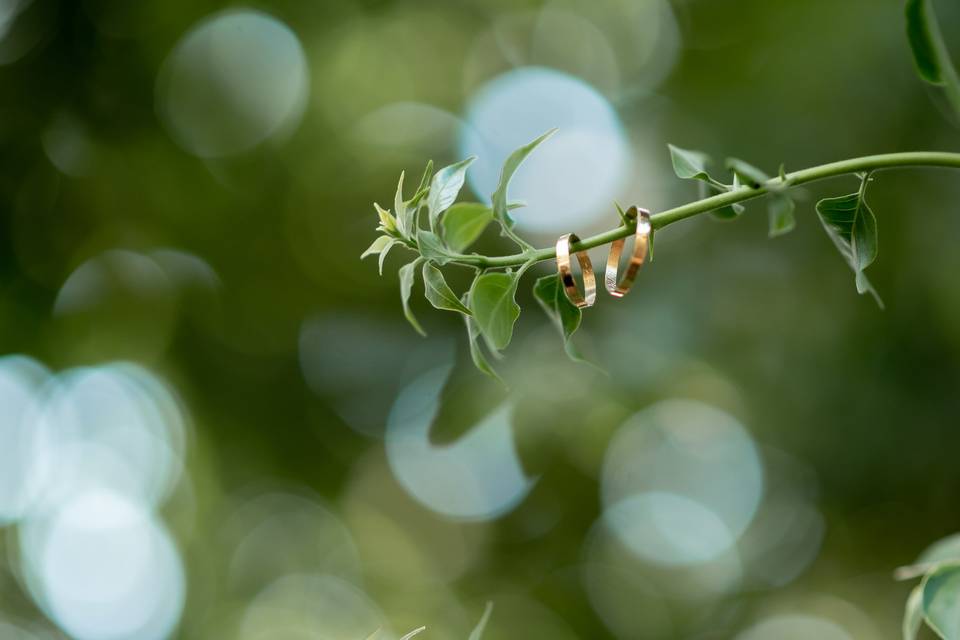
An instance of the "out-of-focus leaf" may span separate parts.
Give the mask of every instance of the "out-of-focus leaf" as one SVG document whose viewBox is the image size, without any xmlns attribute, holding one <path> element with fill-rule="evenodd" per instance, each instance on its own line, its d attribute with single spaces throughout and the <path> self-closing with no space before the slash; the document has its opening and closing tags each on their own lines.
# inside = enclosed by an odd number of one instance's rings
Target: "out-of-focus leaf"
<svg viewBox="0 0 960 640">
<path fill-rule="evenodd" d="M 471 633 L 468 640 L 480 640 L 484 632 L 489 619 L 492 613 L 493 607 L 493 602 L 487 602 L 486 605 L 485 610 L 478 624 Z"/>
<path fill-rule="evenodd" d="M 396 240 L 388 236 L 378 236 L 373 242 L 361 255 L 361 260 L 370 255 L 378 255 L 390 246 L 394 241 Z"/>
<path fill-rule="evenodd" d="M 903 640 L 915 640 L 923 621 L 923 590 L 921 585 L 917 585 L 911 592 L 906 602 L 904 616 L 902 624 L 902 630 Z"/>
<path fill-rule="evenodd" d="M 520 314 L 520 308 L 514 300 L 520 274 L 519 273 L 485 273 L 475 279 L 470 291 L 470 306 L 479 328 L 492 351 L 499 352 L 508 346 L 512 338 L 514 325 Z"/>
<path fill-rule="evenodd" d="M 555 133 L 557 129 L 553 129 L 513 152 L 507 159 L 502 168 L 497 188 L 492 196 L 492 205 L 494 217 L 502 226 L 508 228 L 513 226 L 513 222 L 508 213 L 507 192 L 509 184 L 515 172 L 530 153 L 539 145 Z"/>
<path fill-rule="evenodd" d="M 726 162 L 728 168 L 736 175 L 740 177 L 744 184 L 754 189 L 758 188 L 770 179 L 766 173 L 754 166 L 742 160 L 735 158 L 728 158 Z"/>
<path fill-rule="evenodd" d="M 426 626 L 422 626 L 404 635 L 400 640 L 409 640 L 415 636 L 422 632 L 426 629 Z"/>
<path fill-rule="evenodd" d="M 447 284 L 441 271 L 429 262 L 425 262 L 423 266 L 423 275 L 425 287 L 425 297 L 436 309 L 455 311 L 468 315 L 472 314 L 470 309 L 463 305 Z"/>
<path fill-rule="evenodd" d="M 484 353 L 480 343 L 481 333 L 474 317 L 465 315 L 464 318 L 467 329 L 471 358 L 476 368 L 486 375 L 496 380 L 505 386 L 507 386 L 489 363 Z M 462 297 L 462 302 L 465 306 L 470 307 L 469 291 Z"/>
<path fill-rule="evenodd" d="M 427 259 L 439 265 L 447 264 L 453 258 L 437 235 L 431 232 L 420 229 L 417 233 L 417 242 L 422 256 Z"/>
<path fill-rule="evenodd" d="M 794 213 L 795 211 L 795 204 L 792 198 L 783 192 L 770 194 L 768 207 L 769 221 L 769 237 L 772 238 L 787 234 L 795 228 L 796 224 Z"/>
<path fill-rule="evenodd" d="M 461 252 L 468 248 L 482 233 L 487 226 L 493 219 L 493 212 L 491 208 L 480 203 L 467 202 L 455 204 L 448 209 L 441 220 L 444 232 L 444 240 L 452 251 Z"/>
<path fill-rule="evenodd" d="M 921 576 L 938 564 L 953 562 L 960 563 L 960 532 L 936 541 L 924 550 L 915 562 L 911 565 L 898 568 L 895 573 L 895 578 L 899 580 L 907 580 Z"/>
<path fill-rule="evenodd" d="M 946 640 L 957 640 L 960 636 L 960 564 L 952 563 L 939 566 L 925 577 L 921 585 L 922 591 L 922 608 L 924 616 L 929 626 L 942 638 Z"/>
<path fill-rule="evenodd" d="M 944 75 L 941 69 L 938 51 L 937 40 L 942 39 L 928 0 L 908 0 L 905 7 L 907 35 L 918 74 L 923 80 L 936 85 L 944 85 Z"/>
<path fill-rule="evenodd" d="M 415 280 L 417 269 L 423 261 L 423 258 L 417 258 L 416 260 L 401 267 L 399 271 L 400 286 L 401 298 L 405 317 L 415 330 L 423 336 L 426 336 L 426 333 L 411 311 L 409 303 L 413 285 Z"/>
<path fill-rule="evenodd" d="M 876 218 L 865 201 L 866 186 L 869 178 L 865 176 L 862 180 L 861 188 L 859 192 L 840 197 L 821 200 L 816 207 L 818 214 L 826 232 L 855 274 L 856 285 L 858 293 L 870 293 L 882 308 L 882 302 L 863 271 L 875 260 L 878 251 Z"/>
<path fill-rule="evenodd" d="M 427 197 L 427 206 L 431 230 L 437 232 L 441 214 L 449 208 L 454 202 L 465 181 L 467 167 L 475 161 L 476 157 L 471 157 L 441 169 L 432 177 L 429 193 Z"/>
<path fill-rule="evenodd" d="M 571 340 L 572 336 L 580 326 L 582 318 L 582 310 L 571 303 L 564 292 L 558 274 L 550 274 L 537 279 L 533 288 L 535 298 L 562 336 L 566 354 L 574 361 L 584 361 L 577 351 Z"/>
<path fill-rule="evenodd" d="M 934 11 L 929 0 L 907 0 L 905 8 L 907 34 L 918 75 L 926 82 L 943 87 L 956 116 L 960 119 L 960 75 L 955 67 L 946 45 Z"/>
</svg>

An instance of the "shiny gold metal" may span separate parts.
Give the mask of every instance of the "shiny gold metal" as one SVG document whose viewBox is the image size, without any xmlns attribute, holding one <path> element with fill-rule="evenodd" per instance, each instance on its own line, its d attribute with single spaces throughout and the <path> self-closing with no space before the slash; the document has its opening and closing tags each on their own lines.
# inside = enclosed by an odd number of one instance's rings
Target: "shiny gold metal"
<svg viewBox="0 0 960 640">
<path fill-rule="evenodd" d="M 636 218 L 636 230 L 633 251 L 623 279 L 618 282 L 619 263 L 625 242 L 623 238 L 616 240 L 611 244 L 605 271 L 605 287 L 613 297 L 624 297 L 635 281 L 638 272 L 646 260 L 649 250 L 649 243 L 652 230 L 649 211 L 632 206 L 627 212 L 625 216 Z"/>
<path fill-rule="evenodd" d="M 596 300 L 596 281 L 591 261 L 586 251 L 577 252 L 576 256 L 581 268 L 583 281 L 584 291 L 583 295 L 580 294 L 571 269 L 570 250 L 571 244 L 581 241 L 575 234 L 565 234 L 559 238 L 556 244 L 557 265 L 560 278 L 566 295 L 571 303 L 581 309 L 592 306 Z"/>
</svg>

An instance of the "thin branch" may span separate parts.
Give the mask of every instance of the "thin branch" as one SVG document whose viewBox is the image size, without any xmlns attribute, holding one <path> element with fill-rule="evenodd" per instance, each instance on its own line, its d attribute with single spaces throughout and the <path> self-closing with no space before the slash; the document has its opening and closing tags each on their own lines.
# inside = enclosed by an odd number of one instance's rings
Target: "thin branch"
<svg viewBox="0 0 960 640">
<path fill-rule="evenodd" d="M 745 187 L 709 197 L 661 212 L 651 216 L 651 224 L 655 230 L 685 219 L 733 204 L 757 198 L 770 192 L 839 176 L 879 170 L 910 167 L 939 167 L 960 169 L 960 153 L 938 152 L 908 152 L 868 156 L 831 163 L 797 171 L 770 180 L 758 188 Z M 474 254 L 455 256 L 452 262 L 464 265 L 482 268 L 502 268 L 555 259 L 555 247 L 551 247 L 505 256 L 491 257 Z M 632 223 L 586 238 L 571 246 L 572 252 L 594 248 L 631 235 L 635 231 Z"/>
</svg>

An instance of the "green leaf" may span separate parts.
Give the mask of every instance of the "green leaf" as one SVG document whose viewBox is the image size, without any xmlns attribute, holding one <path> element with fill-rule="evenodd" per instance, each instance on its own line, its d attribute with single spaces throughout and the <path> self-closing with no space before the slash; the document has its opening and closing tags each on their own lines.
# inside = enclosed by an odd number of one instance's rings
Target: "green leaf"
<svg viewBox="0 0 960 640">
<path fill-rule="evenodd" d="M 960 636 L 960 564 L 947 564 L 939 567 L 927 575 L 921 584 L 922 592 L 922 608 L 924 616 L 929 626 L 942 638 L 946 640 L 957 640 Z"/>
<path fill-rule="evenodd" d="M 404 237 L 410 237 L 413 224 L 408 205 L 403 199 L 403 188 L 405 173 L 401 172 L 394 200 L 394 210 L 399 231 Z"/>
<path fill-rule="evenodd" d="M 393 215 L 388 211 L 383 209 L 379 204 L 374 203 L 374 205 L 379 217 L 380 223 L 378 230 L 390 233 L 397 232 L 397 222 Z"/>
<path fill-rule="evenodd" d="M 417 269 L 424 260 L 418 257 L 416 260 L 401 267 L 399 271 L 400 286 L 401 298 L 405 317 L 415 330 L 423 336 L 427 335 L 413 314 L 409 305 L 409 301 L 416 276 Z"/>
<path fill-rule="evenodd" d="M 895 578 L 899 580 L 912 579 L 924 574 L 938 564 L 953 562 L 960 563 L 960 532 L 946 537 L 935 542 L 922 552 L 916 561 L 911 565 L 898 568 L 895 573 Z"/>
<path fill-rule="evenodd" d="M 361 260 L 370 255 L 378 255 L 389 248 L 394 239 L 388 236 L 382 235 L 376 238 L 373 242 L 360 256 Z"/>
<path fill-rule="evenodd" d="M 863 177 L 860 192 L 840 197 L 821 200 L 816 206 L 819 217 L 828 235 L 855 274 L 855 280 L 858 293 L 870 293 L 882 308 L 882 302 L 863 271 L 875 260 L 878 251 L 876 218 L 865 201 L 865 190 L 869 178 Z"/>
<path fill-rule="evenodd" d="M 495 352 L 499 352 L 508 346 L 512 338 L 514 325 L 520 314 L 520 308 L 514 300 L 520 273 L 513 274 L 503 273 L 485 273 L 475 279 L 470 291 L 470 306 L 478 326 L 488 345 Z"/>
<path fill-rule="evenodd" d="M 770 179 L 766 173 L 744 161 L 734 158 L 729 158 L 726 162 L 727 167 L 748 186 L 754 189 L 757 189 Z"/>
<path fill-rule="evenodd" d="M 580 326 L 582 317 L 581 309 L 572 304 L 567 297 L 557 274 L 550 274 L 537 279 L 533 288 L 534 296 L 563 338 L 565 351 L 570 358 L 576 361 L 583 361 L 570 339 Z"/>
<path fill-rule="evenodd" d="M 709 156 L 702 152 L 684 149 L 671 144 L 668 144 L 674 171 L 677 176 L 682 179 L 694 179 L 709 182 L 713 181 L 706 170 L 706 166 L 709 161 Z"/>
<path fill-rule="evenodd" d="M 400 640 L 411 640 L 413 637 L 426 630 L 426 626 L 421 626 L 404 635 Z"/>
<path fill-rule="evenodd" d="M 433 176 L 427 200 L 427 206 L 431 230 L 437 232 L 440 215 L 453 204 L 465 181 L 467 168 L 476 160 L 475 156 L 441 169 Z"/>
<path fill-rule="evenodd" d="M 794 213 L 795 209 L 795 204 L 792 198 L 784 193 L 771 193 L 768 206 L 769 220 L 769 237 L 772 238 L 787 234 L 795 228 L 796 224 Z"/>
<path fill-rule="evenodd" d="M 923 621 L 923 589 L 919 584 L 911 592 L 906 602 L 904 615 L 902 626 L 903 640 L 916 640 L 920 628 Z"/>
<path fill-rule="evenodd" d="M 392 241 L 380 252 L 378 262 L 379 275 L 383 276 L 383 269 L 386 258 L 389 252 L 394 246 L 402 244 L 400 240 L 392 239 Z"/>
<path fill-rule="evenodd" d="M 514 151 L 507 159 L 502 168 L 497 188 L 492 196 L 493 217 L 505 228 L 513 227 L 513 222 L 508 212 L 507 197 L 508 186 L 515 172 L 527 157 L 536 147 L 554 134 L 557 129 L 552 129 L 536 139 Z"/>
<path fill-rule="evenodd" d="M 908 0 L 905 7 L 907 34 L 917 71 L 921 78 L 929 83 L 942 86 L 944 82 L 944 75 L 939 62 L 937 41 L 942 39 L 928 0 Z"/>
<path fill-rule="evenodd" d="M 715 219 L 723 221 L 727 221 L 737 219 L 745 210 L 744 206 L 738 203 L 733 204 L 710 211 L 710 215 Z M 710 194 L 722 193 L 726 191 L 705 182 L 700 182 L 698 191 L 700 199 L 706 198 Z M 736 190 L 740 188 L 739 178 L 734 173 L 733 184 L 731 190 Z"/>
<path fill-rule="evenodd" d="M 931 4 L 929 0 L 908 0 L 905 7 L 908 38 L 917 70 L 922 79 L 934 85 L 943 86 L 949 102 L 958 118 L 960 118 L 960 77 L 948 50 Z"/>
<path fill-rule="evenodd" d="M 493 602 L 487 602 L 486 605 L 485 610 L 478 624 L 471 633 L 468 640 L 480 640 L 493 610 Z"/>
<path fill-rule="evenodd" d="M 492 367 L 484 354 L 480 341 L 481 333 L 476 321 L 472 315 L 465 315 L 464 318 L 467 329 L 468 335 L 471 358 L 476 368 L 486 375 L 496 380 L 505 386 L 504 382 Z M 464 294 L 462 302 L 465 306 L 470 307 L 469 292 Z"/>
<path fill-rule="evenodd" d="M 420 252 L 423 257 L 439 265 L 444 265 L 451 261 L 453 257 L 443 244 L 440 238 L 434 233 L 420 229 L 417 233 L 417 241 Z"/>
<path fill-rule="evenodd" d="M 491 208 L 479 203 L 457 203 L 448 209 L 442 219 L 444 239 L 449 247 L 456 252 L 461 252 L 468 248 L 482 233 L 487 226 L 493 219 L 493 212 Z"/>
<path fill-rule="evenodd" d="M 459 299 L 448 286 L 441 271 L 429 262 L 425 262 L 422 270 L 425 286 L 425 296 L 436 309 L 455 311 L 468 315 L 472 315 L 470 309 L 463 305 Z"/>
</svg>

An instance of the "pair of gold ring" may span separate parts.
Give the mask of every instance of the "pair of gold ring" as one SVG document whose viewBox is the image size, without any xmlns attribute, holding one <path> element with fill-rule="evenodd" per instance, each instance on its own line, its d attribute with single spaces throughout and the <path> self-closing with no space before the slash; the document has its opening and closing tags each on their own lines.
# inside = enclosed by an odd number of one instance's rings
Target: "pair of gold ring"
<svg viewBox="0 0 960 640">
<path fill-rule="evenodd" d="M 649 250 L 649 242 L 652 230 L 649 211 L 632 206 L 625 215 L 637 220 L 633 251 L 623 279 L 619 279 L 620 260 L 625 241 L 622 237 L 611 244 L 605 271 L 605 287 L 613 297 L 623 297 L 630 290 L 640 269 L 646 260 Z M 570 302 L 579 308 L 591 307 L 596 302 L 596 280 L 591 260 L 585 250 L 574 253 L 582 270 L 583 294 L 581 294 L 574 277 L 571 266 L 571 244 L 581 241 L 576 234 L 569 233 L 560 237 L 556 245 L 557 265 L 560 279 L 566 295 Z"/>
</svg>

